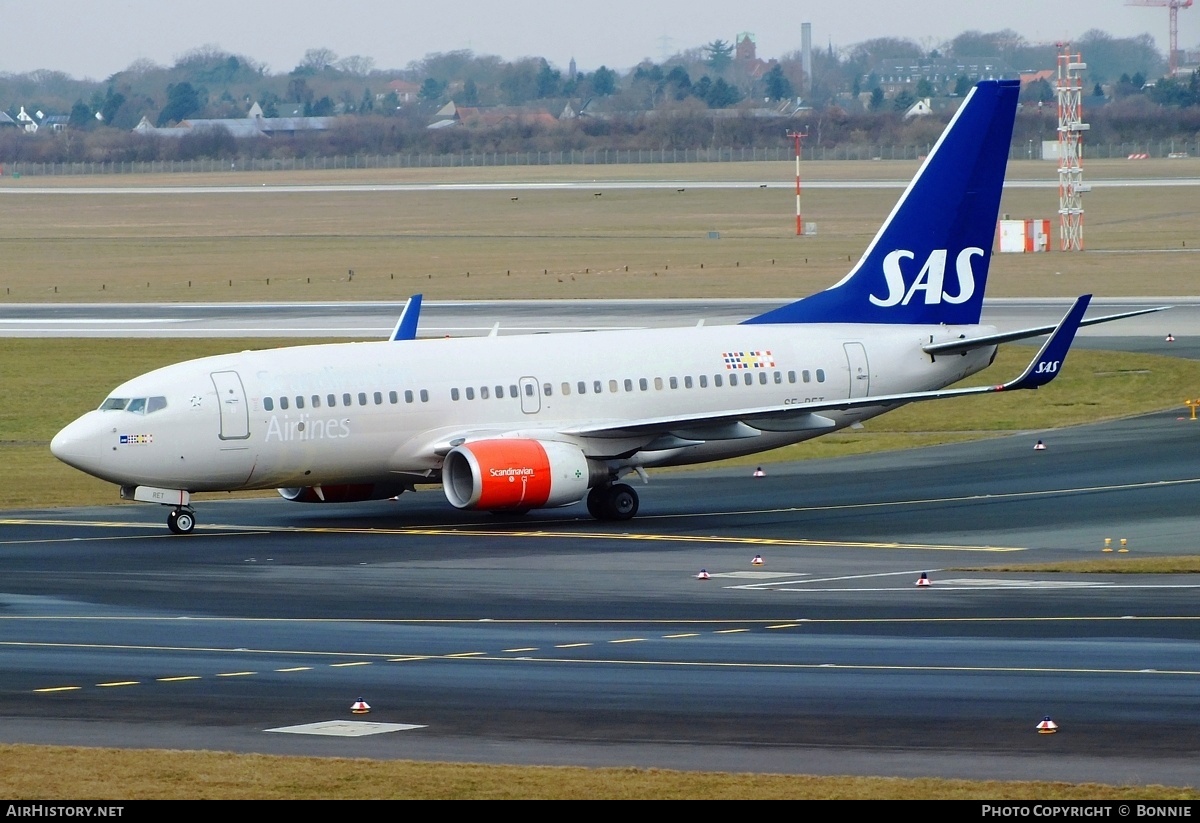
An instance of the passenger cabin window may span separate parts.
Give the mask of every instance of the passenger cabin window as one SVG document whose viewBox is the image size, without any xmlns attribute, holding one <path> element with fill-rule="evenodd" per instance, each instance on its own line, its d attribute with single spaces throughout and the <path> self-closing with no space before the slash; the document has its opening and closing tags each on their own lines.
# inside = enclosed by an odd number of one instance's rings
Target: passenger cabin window
<svg viewBox="0 0 1200 823">
<path fill-rule="evenodd" d="M 289 408 L 288 399 L 286 396 L 281 396 L 279 399 L 279 405 L 282 410 L 286 410 Z"/>
<path fill-rule="evenodd" d="M 454 402 L 459 400 L 459 388 L 451 388 L 451 398 Z"/>
<path fill-rule="evenodd" d="M 471 400 L 475 399 L 475 391 L 473 387 L 467 387 L 465 390 L 465 395 L 467 400 Z"/>
<path fill-rule="evenodd" d="M 603 386 L 602 381 L 596 379 L 593 383 L 593 392 L 597 394 L 601 394 L 603 390 Z"/>
<path fill-rule="evenodd" d="M 367 406 L 367 396 L 365 392 L 358 392 L 358 402 L 360 406 Z"/>
<path fill-rule="evenodd" d="M 618 381 L 614 379 L 609 379 L 609 389 L 610 393 L 616 393 L 618 390 Z"/>
<path fill-rule="evenodd" d="M 504 387 L 501 385 L 497 385 L 495 388 L 495 399 L 504 399 L 505 395 Z"/>
<path fill-rule="evenodd" d="M 707 375 L 699 375 L 699 386 L 702 388 L 707 388 L 708 382 Z"/>
<path fill-rule="evenodd" d="M 404 395 L 405 402 L 410 404 L 414 402 L 414 396 L 412 390 L 405 390 Z"/>
<path fill-rule="evenodd" d="M 628 378 L 624 380 L 624 390 L 627 392 L 631 392 L 633 389 L 633 385 L 632 380 Z"/>
<path fill-rule="evenodd" d="M 399 402 L 398 392 L 394 390 L 389 392 L 389 402 L 394 405 Z"/>
<path fill-rule="evenodd" d="M 823 369 L 817 369 L 816 374 L 817 382 L 824 382 L 826 378 L 825 377 L 825 373 Z"/>
<path fill-rule="evenodd" d="M 321 400 L 319 395 L 313 395 L 311 398 L 311 406 L 314 408 L 319 408 L 321 405 Z"/>
<path fill-rule="evenodd" d="M 639 378 L 639 387 L 641 391 L 646 391 L 648 388 L 648 382 L 646 378 Z"/>
<path fill-rule="evenodd" d="M 586 381 L 578 381 L 577 386 L 578 393 L 582 395 L 587 393 L 587 385 Z"/>
<path fill-rule="evenodd" d="M 343 401 L 343 405 L 348 407 L 352 405 L 352 395 L 349 393 L 344 393 L 342 397 Z"/>
<path fill-rule="evenodd" d="M 571 392 L 570 382 L 564 381 L 561 387 L 563 396 L 569 396 Z"/>
<path fill-rule="evenodd" d="M 677 377 L 673 376 L 669 378 L 669 385 L 671 389 L 678 389 L 679 385 Z"/>
<path fill-rule="evenodd" d="M 738 376 L 736 372 L 729 375 L 729 382 L 730 386 L 738 386 Z"/>
<path fill-rule="evenodd" d="M 806 369 L 801 372 L 803 382 L 807 383 L 811 382 L 811 374 L 809 370 Z"/>
<path fill-rule="evenodd" d="M 381 392 L 377 391 L 373 393 L 374 405 L 383 405 L 383 397 Z"/>
<path fill-rule="evenodd" d="M 303 409 L 305 406 L 304 396 L 297 396 L 295 399 L 296 409 Z"/>
<path fill-rule="evenodd" d="M 545 383 L 543 386 L 543 392 L 546 397 L 552 396 L 552 385 L 549 383 Z"/>
<path fill-rule="evenodd" d="M 693 389 L 693 380 L 690 375 L 684 377 L 684 387 L 687 389 Z"/>
<path fill-rule="evenodd" d="M 420 398 L 422 402 L 429 402 L 429 395 L 427 390 L 423 389 L 420 392 Z"/>
<path fill-rule="evenodd" d="M 480 399 L 484 400 L 489 399 L 489 387 L 483 385 L 480 389 Z"/>
<path fill-rule="evenodd" d="M 656 390 L 662 390 L 664 385 L 661 377 L 656 377 L 654 380 L 654 385 Z"/>
<path fill-rule="evenodd" d="M 760 385 L 766 385 L 768 381 L 767 374 L 766 372 L 759 372 L 759 381 Z"/>
<path fill-rule="evenodd" d="M 328 394 L 326 400 L 327 398 L 327 405 L 332 408 L 332 407 L 336 407 L 337 404 L 336 395 L 332 394 Z"/>
<path fill-rule="evenodd" d="M 274 407 L 273 399 L 269 397 L 263 397 L 263 406 L 266 411 L 272 411 Z"/>
</svg>

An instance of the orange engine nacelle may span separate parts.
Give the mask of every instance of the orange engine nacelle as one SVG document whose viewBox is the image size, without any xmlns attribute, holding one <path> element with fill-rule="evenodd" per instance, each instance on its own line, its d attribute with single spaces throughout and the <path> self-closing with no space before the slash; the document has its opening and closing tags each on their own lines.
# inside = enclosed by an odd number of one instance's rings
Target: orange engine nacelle
<svg viewBox="0 0 1200 823">
<path fill-rule="evenodd" d="M 286 499 L 294 502 L 311 503 L 337 503 L 387 499 L 399 495 L 405 487 L 369 483 L 367 484 L 342 484 L 305 487 L 280 488 L 276 491 Z"/>
<path fill-rule="evenodd" d="M 443 488 L 450 503 L 459 509 L 479 509 L 493 511 L 519 510 L 566 505 L 582 500 L 591 484 L 593 469 L 583 452 L 576 446 L 560 442 L 510 439 L 497 439 L 472 442 L 455 447 L 446 456 L 442 472 Z"/>
</svg>

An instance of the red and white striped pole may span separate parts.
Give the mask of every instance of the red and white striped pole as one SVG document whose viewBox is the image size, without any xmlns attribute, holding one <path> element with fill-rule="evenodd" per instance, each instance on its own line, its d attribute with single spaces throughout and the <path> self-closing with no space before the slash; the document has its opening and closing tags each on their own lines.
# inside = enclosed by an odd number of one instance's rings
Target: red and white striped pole
<svg viewBox="0 0 1200 823">
<path fill-rule="evenodd" d="M 796 197 L 796 235 L 800 237 L 803 233 L 803 227 L 801 207 L 801 188 L 800 165 L 802 150 L 802 139 L 807 136 L 807 133 L 795 132 L 788 131 L 787 136 L 793 138 L 795 147 L 796 169 L 795 195 Z"/>
</svg>

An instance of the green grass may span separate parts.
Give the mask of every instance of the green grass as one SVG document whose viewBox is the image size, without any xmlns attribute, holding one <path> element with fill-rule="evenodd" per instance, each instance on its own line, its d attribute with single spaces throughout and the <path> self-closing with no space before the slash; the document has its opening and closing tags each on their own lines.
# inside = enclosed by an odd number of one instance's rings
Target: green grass
<svg viewBox="0 0 1200 823">
<path fill-rule="evenodd" d="M 572 800 L 592 799 L 755 800 L 782 799 L 935 799 L 1068 801 L 1198 800 L 1200 793 L 1192 787 L 1114 786 L 1092 783 L 979 781 L 835 776 L 831 777 L 685 772 L 656 769 L 620 768 L 530 767 L 233 754 L 214 752 L 147 751 L 9 745 L 0 745 L 0 793 L 9 801 L 37 800 L 230 799 L 549 799 Z"/>
</svg>

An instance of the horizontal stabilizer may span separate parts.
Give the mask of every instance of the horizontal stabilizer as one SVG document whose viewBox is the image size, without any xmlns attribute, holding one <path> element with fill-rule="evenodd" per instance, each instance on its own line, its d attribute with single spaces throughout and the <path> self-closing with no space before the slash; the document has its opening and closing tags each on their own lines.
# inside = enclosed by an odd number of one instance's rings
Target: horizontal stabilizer
<svg viewBox="0 0 1200 823">
<path fill-rule="evenodd" d="M 963 338 L 955 340 L 928 344 L 921 348 L 926 354 L 960 354 L 980 348 L 1041 336 L 1054 331 L 1058 326 L 1049 325 L 972 338 Z M 1079 328 L 1166 310 L 1171 306 L 1161 306 L 1082 320 L 1079 324 Z"/>
</svg>

